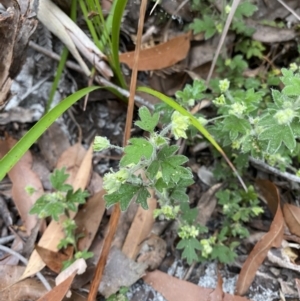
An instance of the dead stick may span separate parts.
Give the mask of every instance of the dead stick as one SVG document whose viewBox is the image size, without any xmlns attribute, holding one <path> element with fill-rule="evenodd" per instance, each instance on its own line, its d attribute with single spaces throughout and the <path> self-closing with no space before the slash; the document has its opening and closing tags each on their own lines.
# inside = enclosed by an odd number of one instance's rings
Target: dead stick
<svg viewBox="0 0 300 301">
<path fill-rule="evenodd" d="M 137 40 L 134 58 L 134 64 L 132 72 L 130 88 L 130 92 L 128 106 L 123 146 L 127 146 L 127 141 L 130 139 L 133 116 L 134 102 L 136 86 L 137 78 L 137 72 L 139 54 L 141 46 L 141 40 L 143 29 L 144 24 L 144 20 L 147 4 L 147 0 L 142 0 L 140 10 L 140 15 L 138 27 Z M 107 260 L 113 239 L 116 232 L 119 219 L 120 215 L 120 208 L 119 204 L 116 204 L 113 212 L 110 219 L 108 233 L 105 239 L 104 245 L 98 262 L 93 280 L 91 286 L 87 301 L 94 301 L 96 297 L 98 290 L 102 277 Z"/>
</svg>

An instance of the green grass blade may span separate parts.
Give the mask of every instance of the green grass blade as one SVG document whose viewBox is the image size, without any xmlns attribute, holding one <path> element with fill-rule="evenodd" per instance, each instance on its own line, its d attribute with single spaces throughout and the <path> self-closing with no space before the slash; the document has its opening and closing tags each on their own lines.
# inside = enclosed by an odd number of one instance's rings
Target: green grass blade
<svg viewBox="0 0 300 301">
<path fill-rule="evenodd" d="M 154 96 L 158 98 L 170 106 L 177 111 L 181 113 L 181 114 L 190 118 L 191 122 L 208 141 L 221 153 L 223 153 L 222 149 L 214 139 L 204 127 L 192 114 L 181 106 L 171 98 L 166 96 L 163 94 L 150 88 L 146 87 L 138 87 L 137 91 L 140 91 L 145 92 Z"/>
<path fill-rule="evenodd" d="M 81 0 L 79 0 L 79 3 L 81 10 L 82 11 L 87 25 L 90 33 L 94 42 L 98 48 L 102 51 L 104 50 L 100 48 L 102 48 L 98 37 L 97 34 L 96 30 L 93 23 L 88 17 L 88 12 L 85 1 Z"/>
<path fill-rule="evenodd" d="M 189 117 L 191 122 L 193 126 L 197 128 L 202 135 L 216 148 L 223 157 L 234 172 L 240 181 L 244 189 L 247 191 L 247 188 L 234 166 L 227 156 L 223 150 L 215 140 L 199 121 L 188 111 L 182 107 L 171 98 L 159 92 L 147 87 L 138 87 L 137 91 L 145 92 L 156 97 L 167 104 L 180 113 L 185 116 Z"/>
<path fill-rule="evenodd" d="M 112 25 L 112 47 L 111 51 L 112 51 L 111 59 L 113 63 L 113 68 L 116 75 L 122 88 L 126 89 L 127 86 L 121 71 L 119 59 L 119 44 L 120 30 L 123 13 L 125 9 L 127 2 L 127 0 L 114 0 L 116 1 L 116 3 L 114 7 L 114 11 L 110 12 L 113 14 Z"/>
<path fill-rule="evenodd" d="M 46 105 L 45 114 L 50 110 L 54 97 L 56 91 L 63 71 L 66 63 L 69 51 L 68 50 L 65 46 L 62 52 L 61 57 L 61 58 L 58 65 L 56 70 L 56 74 L 52 85 L 50 93 L 49 98 Z"/>
<path fill-rule="evenodd" d="M 6 174 L 18 161 L 25 153 L 38 139 L 56 119 L 60 116 L 69 108 L 76 102 L 87 94 L 101 87 L 89 87 L 78 91 L 73 94 L 69 96 L 61 102 L 55 107 L 41 118 L 13 147 L 0 161 L 0 181 L 4 178 Z"/>
</svg>

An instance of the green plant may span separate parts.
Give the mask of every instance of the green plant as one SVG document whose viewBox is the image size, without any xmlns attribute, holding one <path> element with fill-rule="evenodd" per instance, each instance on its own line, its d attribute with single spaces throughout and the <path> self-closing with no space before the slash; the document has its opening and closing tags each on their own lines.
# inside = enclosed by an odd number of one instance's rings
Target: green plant
<svg viewBox="0 0 300 301">
<path fill-rule="evenodd" d="M 79 189 L 77 191 L 73 191 L 73 187 L 65 182 L 69 176 L 69 175 L 65 173 L 65 167 L 60 170 L 55 170 L 53 174 L 51 174 L 50 179 L 54 191 L 50 193 L 46 193 L 39 198 L 32 207 L 29 213 L 32 214 L 36 214 L 41 219 L 49 217 L 56 221 L 59 221 L 60 216 L 65 215 L 69 217 L 69 211 L 77 212 L 77 208 L 79 204 L 84 204 L 88 193 Z M 75 253 L 74 258 L 65 262 L 63 268 L 65 268 L 78 258 L 88 259 L 94 255 L 90 252 L 85 251 L 78 251 L 77 246 L 77 242 L 81 235 L 76 235 L 76 231 L 77 227 L 74 220 L 68 218 L 63 221 L 62 225 L 65 232 L 65 238 L 62 239 L 57 247 L 59 249 L 65 248 L 70 245 L 74 247 Z M 31 191 L 30 187 L 26 190 L 30 193 Z"/>
<path fill-rule="evenodd" d="M 238 51 L 239 51 L 246 55 L 246 58 L 249 59 L 253 57 L 262 58 L 263 56 L 263 52 L 265 49 L 265 48 L 261 42 L 249 39 L 245 39 L 239 43 L 235 46 L 235 50 Z"/>
<path fill-rule="evenodd" d="M 160 207 L 154 211 L 154 217 L 162 219 L 176 219 L 178 223 L 178 234 L 181 239 L 177 247 L 183 250 L 182 256 L 187 259 L 188 263 L 205 259 L 209 256 L 218 259 L 223 262 L 227 262 L 234 258 L 233 251 L 236 244 L 232 243 L 228 248 L 224 242 L 228 237 L 237 236 L 236 230 L 229 228 L 220 236 L 210 239 L 210 247 L 213 243 L 213 252 L 208 251 L 208 240 L 199 240 L 200 235 L 207 232 L 207 228 L 196 223 L 197 210 L 189 207 L 189 198 L 186 192 L 187 188 L 193 183 L 193 176 L 191 170 L 183 165 L 189 160 L 185 156 L 176 154 L 179 146 L 171 145 L 170 134 L 176 139 L 187 138 L 186 132 L 191 123 L 189 117 L 181 115 L 178 111 L 173 111 L 170 122 L 158 133 L 155 129 L 159 121 L 159 113 L 151 114 L 147 108 L 143 107 L 138 110 L 140 119 L 134 124 L 150 134 L 148 138 L 131 138 L 124 150 L 124 155 L 121 160 L 119 171 L 111 171 L 104 175 L 103 187 L 106 191 L 105 199 L 108 207 L 119 202 L 121 210 L 126 210 L 133 200 L 141 205 L 144 209 L 148 209 L 147 200 L 150 196 L 149 189 L 153 190 L 158 199 Z M 235 204 L 235 215 L 227 218 L 237 222 L 246 221 L 247 217 L 258 214 L 259 210 L 246 211 L 240 203 L 244 197 L 240 197 Z M 120 148 L 111 144 L 106 137 L 96 137 L 94 143 L 94 150 L 99 151 L 110 148 Z M 190 87 L 178 95 L 184 100 L 190 97 Z M 250 205 L 257 204 L 253 199 Z M 228 253 L 223 254 L 225 249 Z"/>
<path fill-rule="evenodd" d="M 118 83 L 122 88 L 126 88 L 127 86 L 120 67 L 119 58 L 119 41 L 121 24 L 123 13 L 127 4 L 127 0 L 117 0 L 113 2 L 110 13 L 105 21 L 104 16 L 99 1 L 89 0 L 86 1 L 80 0 L 79 3 L 86 22 L 94 42 L 101 51 L 107 55 L 109 64 L 114 72 L 116 79 Z M 93 17 L 90 17 L 89 13 L 93 13 Z"/>
<path fill-rule="evenodd" d="M 43 116 L 12 148 L 0 161 L 0 182 L 9 171 L 18 161 L 25 153 L 37 140 L 47 129 L 47 128 L 51 126 L 54 121 L 76 102 L 87 94 L 101 87 L 89 87 L 78 91 L 63 100 L 55 107 Z"/>
<path fill-rule="evenodd" d="M 210 128 L 217 140 L 222 141 L 222 146 L 231 145 L 232 149 L 244 154 L 248 154 L 252 156 L 266 161 L 272 166 L 276 165 L 283 169 L 288 167 L 292 168 L 290 164 L 295 152 L 300 132 L 299 120 L 300 114 L 300 100 L 299 96 L 300 88 L 300 74 L 297 65 L 290 69 L 282 69 L 282 75 L 280 79 L 285 87 L 280 91 L 274 89 L 271 90 L 272 102 L 263 103 L 264 92 L 251 89 L 245 90 L 224 90 L 222 94 L 213 100 L 214 104 L 218 107 L 218 112 L 223 122 L 211 122 L 215 124 Z"/>
<path fill-rule="evenodd" d="M 223 9 L 220 13 L 214 4 L 214 1 L 198 1 L 193 1 L 192 7 L 194 11 L 201 13 L 202 18 L 195 18 L 191 24 L 189 25 L 189 29 L 193 29 L 194 35 L 203 32 L 205 39 L 209 39 L 217 33 L 221 33 L 226 20 L 226 17 L 229 13 L 231 9 L 230 5 L 224 5 Z M 244 18 L 252 16 L 257 9 L 257 7 L 248 1 L 243 1 L 237 8 L 231 25 L 231 29 L 235 31 L 235 32 L 244 36 L 249 37 L 253 34 L 254 31 L 255 30 L 246 25 Z"/>
</svg>

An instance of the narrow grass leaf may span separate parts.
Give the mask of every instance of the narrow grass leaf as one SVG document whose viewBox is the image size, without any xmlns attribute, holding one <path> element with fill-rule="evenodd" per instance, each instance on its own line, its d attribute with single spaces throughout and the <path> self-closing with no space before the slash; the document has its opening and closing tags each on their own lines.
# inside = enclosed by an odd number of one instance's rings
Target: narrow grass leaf
<svg viewBox="0 0 300 301">
<path fill-rule="evenodd" d="M 171 98 L 159 92 L 147 87 L 138 87 L 137 91 L 139 91 L 147 93 L 156 97 L 167 104 L 175 110 L 182 114 L 183 115 L 189 117 L 191 122 L 199 131 L 217 150 L 223 157 L 230 167 L 234 172 L 239 180 L 245 191 L 247 191 L 247 188 L 243 181 L 239 175 L 236 169 L 227 156 L 223 150 L 215 140 L 199 121 L 189 112 L 182 107 Z"/>
<path fill-rule="evenodd" d="M 69 96 L 61 102 L 54 108 L 41 118 L 16 144 L 0 161 L 0 181 L 4 178 L 6 174 L 20 159 L 25 153 L 37 140 L 55 120 L 65 112 L 69 108 L 76 102 L 87 94 L 101 87 L 89 87 L 78 91 L 73 94 Z"/>
<path fill-rule="evenodd" d="M 123 14 L 124 11 L 127 3 L 127 0 L 115 0 L 116 4 L 111 7 L 115 9 L 114 10 L 110 12 L 113 16 L 112 23 L 112 29 L 111 33 L 112 37 L 111 43 L 112 41 L 112 50 L 111 48 L 112 53 L 111 58 L 113 65 L 113 69 L 119 81 L 122 88 L 126 88 L 127 86 L 121 71 L 119 57 L 119 42 L 120 30 Z"/>
</svg>

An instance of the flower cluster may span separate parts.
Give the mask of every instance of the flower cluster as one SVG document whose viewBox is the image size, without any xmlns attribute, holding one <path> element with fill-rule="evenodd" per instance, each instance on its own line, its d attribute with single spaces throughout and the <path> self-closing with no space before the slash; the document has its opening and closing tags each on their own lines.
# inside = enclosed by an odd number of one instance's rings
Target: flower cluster
<svg viewBox="0 0 300 301">
<path fill-rule="evenodd" d="M 193 225 L 185 225 L 181 226 L 178 233 L 179 237 L 183 239 L 196 238 L 199 234 L 199 229 L 198 229 Z"/>
<path fill-rule="evenodd" d="M 202 249 L 201 255 L 205 258 L 208 258 L 211 253 L 212 253 L 213 249 L 213 245 L 214 245 L 216 241 L 216 237 L 213 236 L 208 239 L 202 239 L 200 242 Z"/>
<path fill-rule="evenodd" d="M 229 88 L 230 84 L 230 81 L 227 79 L 223 79 L 225 80 L 220 80 L 219 82 L 219 86 L 221 93 L 225 93 Z"/>
<path fill-rule="evenodd" d="M 218 107 L 220 107 L 226 104 L 225 96 L 222 94 L 221 95 L 213 100 L 213 103 Z"/>
<path fill-rule="evenodd" d="M 159 209 L 155 209 L 154 212 L 154 217 L 160 217 L 160 219 L 172 220 L 176 218 L 179 212 L 180 208 L 181 207 L 177 206 L 164 205 Z"/>
<path fill-rule="evenodd" d="M 287 109 L 279 110 L 274 116 L 274 117 L 278 123 L 278 124 L 282 125 L 286 125 L 290 124 L 293 120 L 295 116 L 295 111 L 290 108 L 285 108 Z"/>
<path fill-rule="evenodd" d="M 183 115 L 176 111 L 172 114 L 171 120 L 172 132 L 176 140 L 180 139 L 178 138 L 183 138 L 187 139 L 186 131 L 188 128 L 190 124 L 190 122 L 189 117 Z"/>
<path fill-rule="evenodd" d="M 110 147 L 110 142 L 106 137 L 96 136 L 94 140 L 93 149 L 96 151 L 101 151 Z"/>
<path fill-rule="evenodd" d="M 119 190 L 120 186 L 126 182 L 130 175 L 128 170 L 123 168 L 116 172 L 110 172 L 105 174 L 103 180 L 103 188 L 106 190 L 107 194 L 111 194 L 114 192 Z"/>
<path fill-rule="evenodd" d="M 246 107 L 243 102 L 236 102 L 231 105 L 231 109 L 229 110 L 229 114 L 230 114 L 234 115 L 238 117 L 242 117 L 246 109 Z"/>
</svg>

